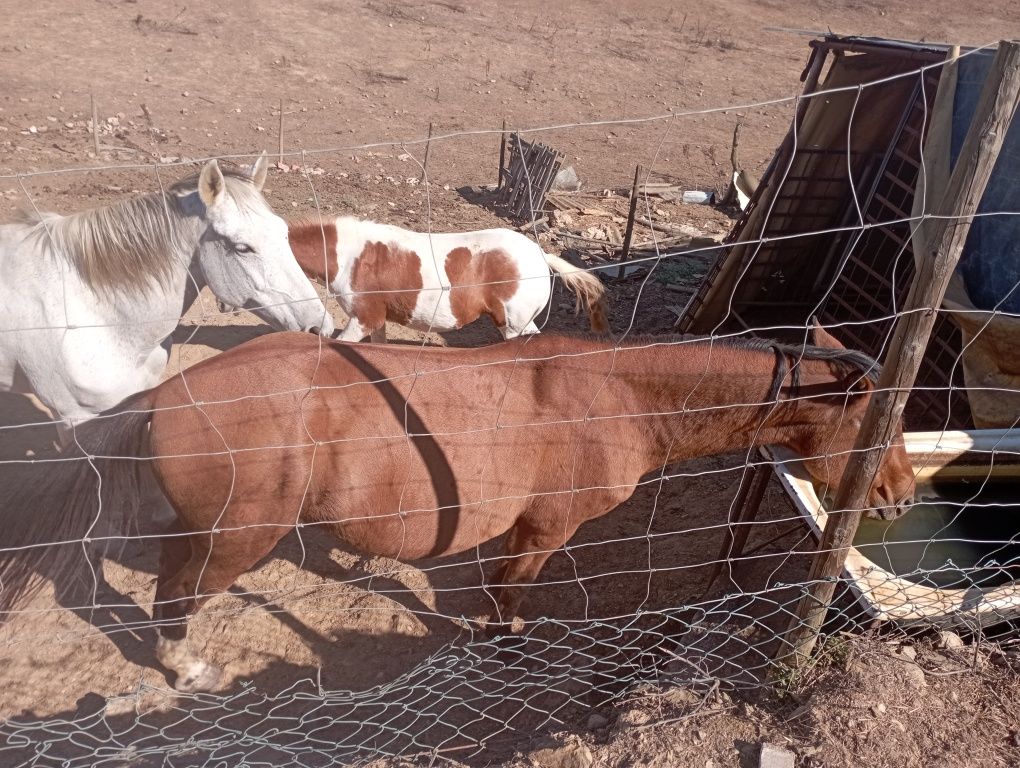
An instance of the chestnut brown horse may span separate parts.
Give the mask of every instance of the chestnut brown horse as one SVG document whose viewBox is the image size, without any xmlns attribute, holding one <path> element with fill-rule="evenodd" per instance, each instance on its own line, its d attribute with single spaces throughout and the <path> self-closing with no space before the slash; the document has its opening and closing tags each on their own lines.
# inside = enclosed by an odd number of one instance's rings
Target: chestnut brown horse
<svg viewBox="0 0 1020 768">
<path fill-rule="evenodd" d="M 862 354 L 845 350 L 828 333 L 816 328 L 812 347 L 789 347 L 765 342 L 646 338 L 615 346 L 607 341 L 540 335 L 473 349 L 360 345 L 286 333 L 264 336 L 210 358 L 77 430 L 76 436 L 91 460 L 65 463 L 67 478 L 53 480 L 61 509 L 22 509 L 7 525 L 5 548 L 0 550 L 0 609 L 9 611 L 42 567 L 64 573 L 83 560 L 82 540 L 101 538 L 96 524 L 100 491 L 103 516 L 124 523 L 137 513 L 139 458 L 151 458 L 153 470 L 177 516 L 163 540 L 153 616 L 159 627 L 157 658 L 175 674 L 178 690 L 210 690 L 219 672 L 187 649 L 185 620 L 262 559 L 296 525 L 322 525 L 348 544 L 367 553 L 407 560 L 458 554 L 507 532 L 505 559 L 491 579 L 497 604 L 490 626 L 504 632 L 519 610 L 523 586 L 533 582 L 551 553 L 568 541 L 580 525 L 612 510 L 631 495 L 643 475 L 668 463 L 764 444 L 783 444 L 806 458 L 807 471 L 823 482 L 839 481 L 874 384 L 877 364 Z M 913 473 L 899 438 L 878 472 L 869 502 L 877 509 L 897 508 L 914 494 Z"/>
</svg>

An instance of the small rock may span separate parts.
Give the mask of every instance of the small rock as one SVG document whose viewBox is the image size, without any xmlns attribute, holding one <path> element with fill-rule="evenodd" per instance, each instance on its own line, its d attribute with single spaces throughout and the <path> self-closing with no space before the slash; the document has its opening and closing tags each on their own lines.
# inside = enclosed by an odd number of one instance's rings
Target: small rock
<svg viewBox="0 0 1020 768">
<path fill-rule="evenodd" d="M 543 768 L 590 768 L 594 761 L 593 755 L 586 745 L 579 742 L 575 742 L 562 746 L 538 750 L 530 754 L 531 761 Z"/>
<path fill-rule="evenodd" d="M 907 659 L 912 661 L 916 659 L 916 649 L 912 646 L 905 645 L 900 647 L 899 651 L 899 655 Z"/>
<path fill-rule="evenodd" d="M 666 701 L 675 706 L 692 709 L 701 705 L 706 698 L 704 694 L 678 685 L 673 685 L 667 689 L 663 697 Z M 663 671 L 668 673 L 669 663 Z M 689 667 L 685 667 L 686 671 L 689 671 Z"/>
<path fill-rule="evenodd" d="M 939 648 L 950 650 L 956 650 L 964 648 L 965 644 L 961 637 L 952 631 L 941 631 L 939 634 L 939 640 L 938 644 Z"/>
<path fill-rule="evenodd" d="M 636 708 L 632 708 L 623 711 L 618 715 L 617 724 L 620 727 L 634 727 L 644 725 L 650 721 L 651 717 L 648 713 L 641 709 Z"/>
<path fill-rule="evenodd" d="M 782 748 L 766 743 L 762 743 L 759 758 L 759 768 L 795 768 L 796 757 L 794 753 Z"/>
<path fill-rule="evenodd" d="M 587 723 L 587 728 L 590 730 L 598 730 L 608 725 L 608 718 L 598 713 L 594 713 L 589 716 Z"/>
<path fill-rule="evenodd" d="M 883 703 L 879 702 L 870 708 L 872 713 L 875 717 L 879 717 L 883 715 L 887 712 L 887 706 Z"/>
<path fill-rule="evenodd" d="M 912 662 L 904 662 L 902 666 L 903 675 L 907 684 L 914 688 L 923 688 L 927 686 L 927 681 L 923 670 L 916 664 Z"/>
</svg>

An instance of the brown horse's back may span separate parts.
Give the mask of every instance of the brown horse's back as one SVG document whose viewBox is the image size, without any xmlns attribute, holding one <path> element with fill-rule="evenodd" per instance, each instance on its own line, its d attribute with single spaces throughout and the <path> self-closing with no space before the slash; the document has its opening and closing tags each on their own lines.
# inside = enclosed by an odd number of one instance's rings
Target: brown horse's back
<svg viewBox="0 0 1020 768">
<path fill-rule="evenodd" d="M 583 506 L 569 491 L 622 480 L 607 460 L 609 452 L 620 445 L 619 425 L 586 426 L 583 420 L 610 366 L 586 361 L 574 371 L 561 357 L 553 371 L 547 360 L 558 353 L 555 341 L 535 339 L 472 350 L 322 343 L 308 334 L 271 334 L 199 364 L 157 390 L 154 407 L 160 409 L 152 420 L 152 445 L 163 486 L 187 530 L 238 529 L 254 525 L 288 529 L 298 521 L 332 524 L 339 537 L 367 552 L 410 559 L 462 551 L 503 533 L 531 508 Z M 201 406 L 178 408 L 193 399 Z"/>
</svg>

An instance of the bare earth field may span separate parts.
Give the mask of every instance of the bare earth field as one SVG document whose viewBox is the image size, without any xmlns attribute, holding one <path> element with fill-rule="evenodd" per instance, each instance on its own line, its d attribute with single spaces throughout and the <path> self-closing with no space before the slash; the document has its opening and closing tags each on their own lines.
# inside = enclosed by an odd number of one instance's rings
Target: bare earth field
<svg viewBox="0 0 1020 768">
<path fill-rule="evenodd" d="M 787 129 L 810 39 L 776 27 L 979 44 L 1020 35 L 1020 16 L 1011 2 L 838 0 L 832 3 L 724 0 L 711 4 L 618 0 L 543 2 L 346 0 L 275 3 L 234 0 L 185 6 L 144 0 L 0 1 L 0 221 L 27 207 L 67 212 L 150 191 L 193 171 L 189 161 L 216 155 L 246 161 L 264 148 L 276 153 L 283 107 L 283 167 L 272 170 L 265 195 L 280 214 L 349 214 L 436 232 L 503 225 L 465 189 L 495 182 L 501 120 L 519 129 L 547 128 L 534 136 L 564 152 L 599 208 L 622 214 L 635 163 L 687 189 L 724 189 L 733 125 L 741 120 L 741 160 L 760 174 Z M 455 732 L 416 740 L 414 718 L 359 738 L 356 725 L 376 703 L 432 687 L 419 678 L 452 659 L 474 659 L 470 621 L 488 612 L 476 555 L 414 567 L 349 551 L 313 534 L 292 538 L 191 623 L 194 647 L 227 671 L 225 713 L 255 712 L 254 721 L 308 734 L 317 706 L 294 710 L 304 690 L 308 701 L 335 704 L 322 754 L 335 745 L 342 763 L 392 751 L 478 765 L 751 766 L 763 740 L 794 749 L 803 766 L 1014 765 L 1020 763 L 1020 715 L 1012 657 L 983 647 L 944 649 L 932 637 L 901 644 L 877 633 L 837 642 L 808 676 L 769 693 L 747 687 L 763 660 L 712 673 L 738 683 L 734 690 L 661 685 L 670 675 L 619 665 L 610 703 L 573 690 L 566 663 L 594 669 L 591 653 L 536 621 L 546 616 L 573 625 L 701 603 L 744 456 L 723 456 L 683 465 L 662 485 L 653 477 L 619 510 L 582 528 L 568 551 L 552 557 L 524 610 L 543 652 L 529 668 L 546 696 L 563 695 L 553 719 L 512 678 L 488 692 L 501 737 L 478 757 L 463 749 L 478 725 L 467 704 L 448 716 Z M 223 725 L 209 699 L 176 699 L 154 659 L 149 618 L 157 551 L 134 543 L 104 566 L 111 610 L 70 612 L 45 592 L 0 631 L 0 713 L 52 750 L 0 744 L 0 765 L 55 764 L 60 755 L 100 755 L 104 742 L 71 745 L 32 724 L 54 718 L 93 728 L 99 720 L 137 740 L 140 717 L 183 745 L 209 732 L 238 734 L 251 724 Z M 662 263 L 651 275 L 608 282 L 613 332 L 667 333 L 707 265 L 702 262 Z M 735 577 L 744 593 L 805 580 L 811 542 L 804 532 L 772 542 L 796 513 L 774 482 L 749 545 L 761 549 Z M 179 327 L 167 376 L 268 330 L 249 314 L 220 314 L 212 297 L 204 294 Z M 671 202 L 656 215 L 713 233 L 725 233 L 735 212 Z M 389 328 L 397 343 L 477 345 L 499 340 L 495 327 L 485 322 L 445 336 Z M 55 434 L 44 425 L 3 434 L 0 461 L 48 451 Z M 48 418 L 28 397 L 1 395 L 0 424 L 27 424 Z M 569 296 L 556 292 L 547 330 L 585 330 Z M 104 752 L 105 764 L 190 765 L 203 760 L 186 749 L 163 764 L 133 753 Z M 237 765 L 280 734 L 261 734 L 209 764 Z M 782 626 L 784 617 L 755 606 L 748 610 L 767 627 Z M 12 465 L 0 463 L 0 495 L 20 479 Z M 419 181 L 429 123 L 434 124 L 427 183 Z M 93 95 L 101 124 L 97 157 L 89 127 Z M 401 717 L 437 704 L 405 703 Z M 321 692 L 343 692 L 340 704 Z"/>
</svg>

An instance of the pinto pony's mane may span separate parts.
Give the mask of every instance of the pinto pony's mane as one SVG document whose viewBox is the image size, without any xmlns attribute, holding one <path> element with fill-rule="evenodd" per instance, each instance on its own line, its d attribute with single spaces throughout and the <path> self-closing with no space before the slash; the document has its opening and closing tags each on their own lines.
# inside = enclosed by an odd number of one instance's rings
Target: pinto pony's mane
<svg viewBox="0 0 1020 768">
<path fill-rule="evenodd" d="M 196 192 L 199 176 L 195 174 L 176 183 L 165 192 L 157 192 L 134 197 L 96 208 L 66 215 L 49 212 L 22 211 L 19 222 L 31 227 L 25 237 L 33 239 L 42 251 L 63 259 L 73 268 L 83 282 L 98 293 L 108 295 L 119 292 L 142 293 L 156 284 L 167 287 L 180 257 L 180 239 L 187 221 L 181 206 L 181 199 Z M 222 169 L 226 192 L 242 212 L 267 205 L 248 174 L 241 171 Z"/>
</svg>

